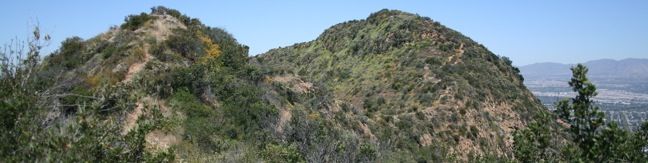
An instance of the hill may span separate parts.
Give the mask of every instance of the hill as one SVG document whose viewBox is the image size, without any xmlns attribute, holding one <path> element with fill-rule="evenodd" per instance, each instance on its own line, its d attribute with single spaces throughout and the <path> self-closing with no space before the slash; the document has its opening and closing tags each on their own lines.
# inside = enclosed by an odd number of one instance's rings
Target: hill
<svg viewBox="0 0 648 163">
<path fill-rule="evenodd" d="M 372 162 L 473 160 L 485 158 L 513 159 L 513 131 L 523 128 L 539 114 L 548 112 L 525 87 L 519 72 L 506 57 L 497 56 L 469 38 L 426 17 L 394 10 L 381 10 L 362 20 L 355 20 L 335 25 L 312 41 L 272 50 L 259 56 L 248 57 L 248 47 L 239 43 L 224 30 L 210 27 L 173 9 L 154 7 L 151 12 L 126 17 L 125 23 L 87 40 L 76 37 L 65 40 L 59 50 L 44 58 L 41 64 L 23 64 L 1 77 L 3 119 L 1 157 L 8 162 L 29 160 L 48 162 L 112 161 L 139 162 L 166 162 L 170 161 L 207 162 Z M 38 47 L 34 45 L 28 56 L 38 56 Z M 552 120 L 548 125 L 555 126 Z"/>
<path fill-rule="evenodd" d="M 372 14 L 365 20 L 355 20 L 335 25 L 328 29 L 315 40 L 283 48 L 274 49 L 251 60 L 270 69 L 275 76 L 298 78 L 326 91 L 330 104 L 318 107 L 307 107 L 299 108 L 327 115 L 325 120 L 347 131 L 356 131 L 360 138 L 375 145 L 382 155 L 388 157 L 410 157 L 393 151 L 412 151 L 412 153 L 429 152 L 443 149 L 460 158 L 481 155 L 489 155 L 511 157 L 512 134 L 515 129 L 523 127 L 536 113 L 544 111 L 543 107 L 524 86 L 518 71 L 507 58 L 497 56 L 478 43 L 428 18 L 393 10 L 383 10 Z M 413 155 L 412 157 L 434 157 Z"/>
</svg>

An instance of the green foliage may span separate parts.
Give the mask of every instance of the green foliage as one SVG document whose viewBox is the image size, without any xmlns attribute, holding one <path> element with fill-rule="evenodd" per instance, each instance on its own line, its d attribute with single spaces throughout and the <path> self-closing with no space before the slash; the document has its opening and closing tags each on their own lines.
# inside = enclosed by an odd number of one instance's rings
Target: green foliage
<svg viewBox="0 0 648 163">
<path fill-rule="evenodd" d="M 119 129 L 116 124 L 112 124 L 103 122 L 99 119 L 95 118 L 88 112 L 80 111 L 77 115 L 76 123 L 64 127 L 56 130 L 63 130 L 61 134 L 49 132 L 43 136 L 47 138 L 43 143 L 48 147 L 37 147 L 36 150 L 43 150 L 45 159 L 51 161 L 75 162 L 86 161 L 96 161 L 101 162 L 118 160 L 128 162 L 144 162 L 153 160 L 157 160 L 163 162 L 170 162 L 174 159 L 174 155 L 169 154 L 170 151 L 158 153 L 151 153 L 145 150 L 145 135 L 159 125 L 149 120 L 143 119 L 139 121 L 139 126 L 124 136 L 112 134 L 119 133 Z"/>
<path fill-rule="evenodd" d="M 637 152 L 632 155 L 631 154 L 631 158 L 635 160 L 648 160 L 648 153 L 645 152 L 646 149 L 648 149 L 648 122 L 643 122 L 638 130 L 633 134 L 630 147 L 633 152 Z"/>
<path fill-rule="evenodd" d="M 143 12 L 138 15 L 130 15 L 125 18 L 125 23 L 120 26 L 122 30 L 123 29 L 133 31 L 140 28 L 141 27 L 150 20 L 155 18 L 146 13 Z"/>
<path fill-rule="evenodd" d="M 172 16 L 176 18 L 181 21 L 184 25 L 189 26 L 195 25 L 199 25 L 201 24 L 199 20 L 197 19 L 193 19 L 183 14 L 177 10 L 168 8 L 163 6 L 157 6 L 152 8 L 151 9 L 151 14 L 161 14 L 159 15 L 166 14 Z"/>
<path fill-rule="evenodd" d="M 318 38 L 323 44 L 327 50 L 333 53 L 348 49 L 351 54 L 363 55 L 370 54 L 378 54 L 386 52 L 393 48 L 398 48 L 406 44 L 420 39 L 417 35 L 424 21 L 422 17 L 406 14 L 402 12 L 393 10 L 381 10 L 368 17 L 366 21 L 359 21 L 355 20 L 336 25 L 328 29 Z M 388 16 L 398 17 L 392 18 Z"/>
<path fill-rule="evenodd" d="M 219 64 L 237 70 L 243 70 L 247 67 L 248 47 L 240 44 L 228 33 L 221 29 L 217 28 L 203 27 L 203 25 L 185 30 L 179 29 L 175 30 L 173 35 L 160 46 L 155 47 L 153 54 L 165 61 L 169 61 L 177 57 L 173 57 L 173 53 L 179 54 L 183 57 L 195 62 L 200 58 L 204 56 L 207 50 L 205 45 L 200 38 L 205 35 L 215 44 L 219 46 L 222 53 L 223 54 L 217 57 Z M 165 52 L 165 49 L 169 49 L 172 53 Z"/>
<path fill-rule="evenodd" d="M 548 113 L 544 113 L 537 116 L 536 120 L 527 125 L 527 128 L 515 132 L 514 139 L 514 153 L 517 159 L 523 162 L 555 162 L 560 160 L 561 156 L 559 145 L 560 141 L 556 136 L 557 130 L 553 127 L 549 125 L 553 119 Z"/>
<path fill-rule="evenodd" d="M 615 124 L 603 124 L 602 116 L 592 104 L 591 98 L 596 95 L 595 87 L 587 80 L 585 67 L 574 67 L 575 75 L 570 84 L 580 94 L 570 101 L 561 102 L 561 117 L 572 126 L 572 135 L 565 135 L 556 124 L 554 116 L 545 113 L 522 84 L 523 79 L 508 58 L 498 56 L 466 37 L 427 18 L 394 10 L 382 10 L 365 19 L 346 22 L 326 30 L 317 40 L 277 49 L 250 59 L 247 46 L 240 44 L 223 29 L 209 27 L 175 10 L 159 6 L 152 8 L 151 14 L 130 15 L 114 36 L 83 40 L 78 37 L 67 39 L 60 50 L 46 59 L 41 68 L 38 62 L 39 46 L 32 43 L 26 59 L 14 63 L 2 54 L 0 87 L 0 160 L 10 162 L 174 162 L 176 157 L 191 162 L 449 162 L 460 160 L 472 162 L 508 162 L 515 158 L 523 162 L 638 162 L 647 160 L 644 150 L 648 145 L 648 123 L 635 133 L 619 129 Z M 142 32 L 135 33 L 158 15 L 169 15 L 181 21 L 188 28 L 174 30 L 165 42 L 140 37 Z M 528 128 L 517 131 L 514 137 L 514 158 L 505 142 L 506 136 L 497 122 L 505 118 L 482 109 L 494 105 L 510 106 L 517 121 L 528 124 Z M 158 130 L 177 132 L 181 140 L 163 152 L 147 149 L 146 134 Z M 131 114 L 135 106 L 142 104 L 142 95 L 160 102 L 161 108 L 146 108 L 131 131 L 124 135 L 119 134 L 124 126 L 123 118 Z M 154 56 L 131 82 L 120 82 L 126 67 L 140 60 L 144 53 L 144 44 Z M 463 141 L 469 141 L 484 154 L 476 156 L 475 151 L 456 151 L 456 146 Z M 59 76 L 67 76 L 58 90 L 49 90 Z M 61 115 L 51 111 L 63 108 Z M 469 117 L 477 124 L 466 124 Z M 498 133 L 488 137 L 481 133 Z M 70 78 L 86 77 L 77 81 Z M 167 109 L 164 116 L 158 112 Z"/>
<path fill-rule="evenodd" d="M 507 57 L 501 57 L 502 61 L 508 66 L 512 68 L 514 74 L 517 74 L 517 76 L 521 83 L 524 79 L 524 78 L 520 73 L 520 72 L 519 68 L 515 67 L 512 65 L 512 61 Z"/>
<path fill-rule="evenodd" d="M 319 131 L 315 124 L 324 123 L 344 131 L 356 131 L 361 140 L 367 139 L 359 125 L 365 125 L 377 139 L 376 152 L 378 159 L 400 160 L 416 158 L 421 161 L 450 158 L 444 156 L 465 137 L 472 140 L 474 146 L 483 151 L 506 151 L 503 138 L 496 136 L 492 139 L 480 137 L 479 132 L 500 132 L 501 128 L 496 123 L 489 127 L 488 123 L 504 117 L 482 113 L 487 103 L 500 103 L 510 105 L 515 113 L 520 115 L 520 121 L 527 122 L 544 109 L 538 102 L 528 97 L 532 95 L 524 87 L 518 73 L 507 59 L 499 57 L 468 38 L 427 18 L 394 10 L 382 10 L 371 15 L 365 20 L 355 20 L 336 25 L 328 29 L 315 40 L 283 48 L 274 49 L 254 58 L 262 65 L 271 69 L 270 75 L 294 75 L 330 92 L 327 98 L 336 103 L 317 102 L 327 110 L 337 111 L 337 107 L 344 111 L 337 112 L 331 121 L 322 120 L 308 121 L 312 126 L 299 126 L 300 131 Z M 439 145 L 439 149 L 434 149 L 438 156 L 423 157 L 422 151 L 433 151 L 422 145 L 421 136 L 426 133 L 434 134 L 430 141 Z M 311 105 L 305 105 L 306 109 L 330 118 L 328 111 L 319 111 Z M 293 104 L 299 105 L 304 95 L 285 93 L 288 97 L 297 96 L 296 100 L 288 100 Z M 477 119 L 476 123 L 484 125 L 468 125 L 464 124 L 466 118 Z M 312 151 L 310 146 L 300 147 L 304 151 Z M 294 141 L 300 142 L 312 139 L 302 138 Z M 455 109 L 457 103 L 465 104 Z M 394 152 L 404 156 L 393 156 Z M 492 158 L 507 158 L 494 156 Z M 308 161 L 309 155 L 305 154 Z"/>
<path fill-rule="evenodd" d="M 83 51 L 85 47 L 84 41 L 79 37 L 74 37 L 66 39 L 62 42 L 60 50 L 49 56 L 47 60 L 52 64 L 57 64 L 49 66 L 62 66 L 66 69 L 63 70 L 70 70 L 77 67 L 82 64 L 83 64 L 92 57 L 89 53 Z"/>
<path fill-rule="evenodd" d="M 361 144 L 360 147 L 360 151 L 358 155 L 358 162 L 374 162 L 377 157 L 377 152 L 375 148 L 370 144 Z"/>
<path fill-rule="evenodd" d="M 223 143 L 223 139 L 227 140 L 246 141 L 258 139 L 266 139 L 269 135 L 264 128 L 277 114 L 276 109 L 260 98 L 263 93 L 260 88 L 254 86 L 248 77 L 258 75 L 255 71 L 246 71 L 225 67 L 220 60 L 216 59 L 203 63 L 197 63 L 185 68 L 178 68 L 165 75 L 157 75 L 153 79 L 151 86 L 164 86 L 157 88 L 150 88 L 150 92 L 157 92 L 164 97 L 170 94 L 173 107 L 183 110 L 188 116 L 185 122 L 185 127 L 192 143 L 196 144 L 206 151 L 218 151 L 228 150 L 229 145 Z M 213 105 L 218 102 L 217 106 Z"/>
<path fill-rule="evenodd" d="M 261 153 L 262 157 L 267 161 L 271 163 L 297 163 L 306 162 L 303 157 L 299 152 L 297 148 L 293 145 L 288 146 L 271 144 L 267 144 L 264 149 Z"/>
<path fill-rule="evenodd" d="M 40 162 L 170 162 L 175 160 L 175 148 L 160 152 L 153 152 L 145 147 L 147 133 L 174 125 L 160 121 L 169 117 L 147 117 L 155 113 L 147 112 L 139 117 L 138 125 L 126 135 L 121 135 L 124 114 L 130 112 L 143 93 L 169 101 L 173 113 L 179 111 L 187 116 L 187 120 L 173 123 L 180 123 L 185 132 L 184 139 L 188 144 L 198 146 L 202 154 L 232 150 L 239 145 L 263 146 L 270 135 L 267 128 L 277 114 L 275 108 L 260 98 L 264 91 L 254 85 L 263 78 L 264 72 L 255 66 L 247 64 L 247 47 L 239 44 L 231 35 L 220 29 L 204 27 L 198 20 L 189 19 L 175 10 L 157 8 L 155 12 L 167 12 L 183 21 L 190 29 L 174 31 L 168 42 L 158 43 L 154 40 L 147 40 L 152 47 L 151 52 L 163 62 L 154 59 L 148 63 L 146 69 L 140 72 L 142 79 L 137 78 L 131 83 L 96 84 L 105 80 L 122 80 L 114 75 L 119 64 L 131 64 L 142 55 L 142 44 L 130 44 L 140 37 L 134 32 L 155 17 L 148 14 L 130 15 L 122 26 L 122 30 L 112 37 L 110 42 L 100 37 L 86 41 L 76 37 L 65 40 L 61 49 L 45 59 L 45 64 L 41 67 L 39 62 L 40 33 L 35 33 L 36 40 L 31 41 L 27 58 L 14 61 L 7 57 L 18 55 L 1 53 L 0 98 L 0 140 L 7 143 L 0 146 L 0 159 L 10 162 L 34 161 Z M 205 55 L 205 46 L 197 37 L 201 32 L 221 47 L 224 53 L 222 57 L 184 66 L 177 66 L 187 60 L 194 61 Z M 281 144 L 281 150 L 286 151 L 286 160 L 304 160 L 294 146 L 284 148 Z M 79 68 L 83 66 L 102 67 L 91 74 Z M 87 61 L 96 54 L 103 55 L 92 62 Z M 57 83 L 63 73 L 65 82 Z M 51 84 L 59 84 L 54 91 Z M 67 80 L 73 77 L 82 77 L 81 79 Z M 178 147 L 185 152 L 189 149 Z"/>
<path fill-rule="evenodd" d="M 220 45 L 222 51 L 224 55 L 219 58 L 225 66 L 230 67 L 236 69 L 243 69 L 248 59 L 248 52 L 249 48 L 247 46 L 239 44 L 233 36 L 222 29 L 218 28 L 208 28 L 203 32 L 207 35 L 217 44 Z"/>
<path fill-rule="evenodd" d="M 42 162 L 110 162 L 114 161 L 133 162 L 144 162 L 148 161 L 169 162 L 174 159 L 174 155 L 164 152 L 156 154 L 145 151 L 144 142 L 144 135 L 159 125 L 145 118 L 140 119 L 140 126 L 126 136 L 118 135 L 120 128 L 113 117 L 100 116 L 103 108 L 111 98 L 103 99 L 95 98 L 97 101 L 72 102 L 71 105 L 76 105 L 79 109 L 72 115 L 68 115 L 66 123 L 54 123 L 44 120 L 51 117 L 44 115 L 48 111 L 43 105 L 39 103 L 39 99 L 45 97 L 37 93 L 41 87 L 34 87 L 39 82 L 32 80 L 25 80 L 33 77 L 37 70 L 38 60 L 38 54 L 41 46 L 37 44 L 39 39 L 39 34 L 37 29 L 33 40 L 29 45 L 30 49 L 27 59 L 19 59 L 20 65 L 13 65 L 3 61 L 1 65 L 3 74 L 0 79 L 4 88 L 0 90 L 1 99 L 0 104 L 0 116 L 3 120 L 0 129 L 0 141 L 4 142 L 0 147 L 0 159 L 7 162 L 23 162 L 27 161 Z M 73 49 L 77 48 L 72 38 L 65 46 Z"/>
<path fill-rule="evenodd" d="M 634 150 L 629 148 L 632 138 L 629 132 L 621 128 L 614 122 L 609 122 L 601 132 L 597 139 L 597 146 L 596 148 L 600 154 L 596 160 L 604 160 L 610 162 L 623 162 L 627 161 L 632 160 L 631 156 L 637 153 L 630 153 Z M 638 152 L 637 150 L 633 152 Z"/>
<path fill-rule="evenodd" d="M 573 76 L 569 84 L 578 95 L 569 101 L 565 100 L 558 102 L 556 113 L 561 119 L 569 124 L 568 129 L 570 135 L 567 138 L 575 144 L 556 145 L 552 135 L 560 132 L 551 130 L 554 128 L 548 125 L 553 118 L 546 120 L 539 119 L 542 121 L 530 123 L 526 129 L 518 131 L 515 136 L 515 153 L 518 160 L 525 162 L 535 162 L 539 161 L 558 162 L 564 161 L 573 162 L 638 162 L 645 161 L 646 155 L 644 151 L 647 143 L 645 138 L 644 128 L 634 133 L 619 128 L 617 124 L 613 122 L 605 124 L 603 120 L 604 115 L 594 103 L 592 99 L 596 94 L 596 88 L 588 79 L 586 75 L 588 70 L 585 66 L 579 64 L 572 68 Z M 558 150 L 561 154 L 555 154 Z"/>
<path fill-rule="evenodd" d="M 201 149 L 207 151 L 218 151 L 222 149 L 220 142 L 213 140 L 221 138 L 214 134 L 223 132 L 220 126 L 216 125 L 218 121 L 218 114 L 215 109 L 204 105 L 192 94 L 186 89 L 181 88 L 170 98 L 170 103 L 171 107 L 176 108 L 187 114 L 187 117 L 184 123 L 185 132 L 188 138 L 187 141 L 197 145 Z"/>
<path fill-rule="evenodd" d="M 600 128 L 603 124 L 604 115 L 594 103 L 592 99 L 597 94 L 595 86 L 589 80 L 586 75 L 588 70 L 584 65 L 579 64 L 572 68 L 573 76 L 569 83 L 573 90 L 573 91 L 578 93 L 577 96 L 571 99 L 571 104 L 568 102 L 559 102 L 557 106 L 557 111 L 560 116 L 571 125 L 570 130 L 575 136 L 574 140 L 583 151 L 586 158 L 594 158 L 601 153 L 594 147 L 598 144 L 596 140 Z"/>
<path fill-rule="evenodd" d="M 188 30 L 183 30 L 179 29 L 174 32 L 175 34 L 173 35 L 164 43 L 165 47 L 159 47 L 162 48 L 168 47 L 171 50 L 175 52 L 192 61 L 197 61 L 200 57 L 204 55 L 204 46 L 200 40 L 196 36 L 194 31 Z"/>
<path fill-rule="evenodd" d="M 26 53 L 22 50 L 24 45 L 20 44 L 10 45 L 5 46 L 0 53 L 0 119 L 0 141 L 4 142 L 0 147 L 0 160 L 15 161 L 25 160 L 29 158 L 28 154 L 35 153 L 37 142 L 32 141 L 34 135 L 40 132 L 40 128 L 36 127 L 33 122 L 39 118 L 38 107 L 36 104 L 38 97 L 36 93 L 39 88 L 35 83 L 34 78 L 39 62 L 39 56 L 42 45 L 39 28 L 37 26 L 34 30 L 33 37 L 29 38 L 27 45 L 29 49 Z M 43 40 L 48 41 L 50 36 L 46 36 Z M 16 56 L 17 60 L 9 59 Z M 33 145 L 27 147 L 24 145 Z"/>
<path fill-rule="evenodd" d="M 80 111 L 73 123 L 65 126 L 55 126 L 48 129 L 24 128 L 14 149 L 5 151 L 12 153 L 9 155 L 4 155 L 3 160 L 9 161 L 34 160 L 49 162 L 67 162 L 96 161 L 101 162 L 118 160 L 128 162 L 138 162 L 150 160 L 159 160 L 165 162 L 170 162 L 174 156 L 163 153 L 159 154 L 148 153 L 144 149 L 144 135 L 152 129 L 150 125 L 142 124 L 141 127 L 125 136 L 115 135 L 112 133 L 118 133 L 119 129 L 113 124 L 103 122 L 100 120 L 92 117 L 84 111 Z M 23 124 L 26 127 L 31 125 Z"/>
</svg>

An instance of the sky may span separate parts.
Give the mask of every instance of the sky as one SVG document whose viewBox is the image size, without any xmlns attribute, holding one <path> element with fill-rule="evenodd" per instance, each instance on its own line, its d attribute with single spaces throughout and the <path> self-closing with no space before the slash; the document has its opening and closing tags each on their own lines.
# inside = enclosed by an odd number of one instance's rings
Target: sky
<svg viewBox="0 0 648 163">
<path fill-rule="evenodd" d="M 558 0 L 536 1 L 502 0 L 489 1 L 467 0 L 440 1 L 406 0 L 393 1 L 381 0 L 273 1 L 262 0 L 210 1 L 159 1 L 139 0 L 135 1 L 117 0 L 112 1 L 62 0 L 57 1 L 45 0 L 19 0 L 4 2 L 0 7 L 0 22 L 2 26 L 0 36 L 0 44 L 7 44 L 13 39 L 25 40 L 35 25 L 39 25 L 41 31 L 52 36 L 52 41 L 45 51 L 54 51 L 65 38 L 76 36 L 87 39 L 106 31 L 111 27 L 123 23 L 125 16 L 150 11 L 151 7 L 160 5 L 175 9 L 191 17 L 197 18 L 209 26 L 222 28 L 230 33 L 241 43 L 250 46 L 250 55 L 256 55 L 273 48 L 289 46 L 301 42 L 313 40 L 329 27 L 338 23 L 356 19 L 364 19 L 370 14 L 384 8 L 400 10 L 428 17 L 462 33 L 485 46 L 497 55 L 509 57 L 518 66 L 541 62 L 578 63 L 598 59 L 648 58 L 648 0 L 617 0 L 613 1 L 593 0 Z"/>
</svg>

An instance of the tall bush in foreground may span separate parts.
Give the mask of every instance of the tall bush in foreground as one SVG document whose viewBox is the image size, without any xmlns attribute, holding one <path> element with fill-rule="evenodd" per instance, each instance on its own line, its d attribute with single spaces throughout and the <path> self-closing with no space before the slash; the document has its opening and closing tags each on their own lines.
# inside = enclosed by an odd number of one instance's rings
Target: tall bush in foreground
<svg viewBox="0 0 648 163">
<path fill-rule="evenodd" d="M 555 112 L 562 122 L 566 122 L 563 127 L 567 129 L 568 135 L 565 141 L 569 140 L 569 142 L 561 145 L 552 142 L 559 132 L 548 125 L 550 121 L 555 119 L 541 116 L 535 121 L 529 124 L 527 128 L 517 131 L 515 137 L 514 148 L 517 159 L 523 162 L 554 162 L 558 161 L 579 162 L 642 162 L 646 161 L 646 152 L 644 152 L 648 143 L 647 135 L 648 131 L 648 123 L 644 123 L 640 129 L 634 133 L 619 128 L 617 124 L 613 122 L 605 123 L 604 119 L 605 115 L 595 103 L 593 99 L 597 94 L 595 85 L 587 78 L 588 68 L 580 64 L 571 68 L 573 75 L 569 83 L 573 91 L 578 94 L 573 98 L 559 101 Z"/>
</svg>

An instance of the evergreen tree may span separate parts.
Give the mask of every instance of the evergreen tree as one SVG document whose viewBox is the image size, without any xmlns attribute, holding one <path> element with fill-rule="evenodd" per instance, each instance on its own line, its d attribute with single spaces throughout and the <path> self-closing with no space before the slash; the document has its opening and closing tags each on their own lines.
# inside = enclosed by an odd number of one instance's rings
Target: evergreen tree
<svg viewBox="0 0 648 163">
<path fill-rule="evenodd" d="M 583 151 L 584 156 L 587 158 L 595 158 L 600 151 L 597 151 L 597 133 L 603 124 L 604 115 L 594 103 L 592 99 L 597 94 L 595 85 L 590 82 L 587 76 L 588 68 L 581 64 L 579 64 L 571 68 L 573 75 L 569 83 L 573 91 L 577 92 L 577 96 L 571 99 L 570 102 L 564 100 L 558 103 L 557 107 L 557 111 L 560 117 L 571 125 L 570 130 L 574 136 L 574 140 Z"/>
<path fill-rule="evenodd" d="M 523 162 L 536 162 L 540 161 L 555 162 L 560 155 L 559 151 L 551 147 L 557 146 L 555 136 L 556 135 L 551 134 L 557 132 L 547 124 L 550 124 L 553 119 L 550 114 L 544 113 L 540 113 L 536 120 L 530 123 L 527 128 L 517 131 L 514 136 L 514 146 L 515 150 L 514 152 L 517 159 Z"/>
<path fill-rule="evenodd" d="M 618 125 L 614 122 L 606 123 L 606 127 L 601 131 L 598 141 L 602 143 L 596 144 L 598 145 L 596 149 L 599 149 L 600 154 L 598 154 L 596 160 L 606 160 L 612 162 L 621 162 L 629 160 L 630 155 L 632 150 L 628 148 L 628 143 L 631 137 L 629 132 L 623 129 L 618 127 Z"/>
<path fill-rule="evenodd" d="M 648 120 L 647 122 L 643 122 L 639 129 L 634 133 L 631 138 L 632 138 L 629 142 L 629 152 L 629 158 L 638 162 L 642 160 L 648 160 L 648 153 L 645 151 L 648 151 Z"/>
</svg>

